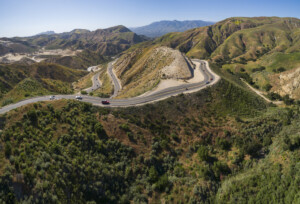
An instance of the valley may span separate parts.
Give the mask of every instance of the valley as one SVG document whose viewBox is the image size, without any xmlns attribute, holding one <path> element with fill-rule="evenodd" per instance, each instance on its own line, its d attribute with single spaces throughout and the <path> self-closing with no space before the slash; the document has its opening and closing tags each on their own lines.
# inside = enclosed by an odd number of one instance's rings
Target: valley
<svg viewBox="0 0 300 204">
<path fill-rule="evenodd" d="M 91 103 L 98 106 L 119 107 L 127 107 L 132 106 L 141 105 L 157 101 L 186 92 L 189 93 L 193 92 L 198 91 L 215 83 L 221 78 L 213 73 L 208 67 L 208 63 L 203 61 L 199 60 L 198 65 L 195 69 L 199 69 L 203 76 L 203 80 L 199 82 L 193 83 L 188 83 L 180 85 L 170 87 L 142 96 L 125 99 L 110 99 L 110 104 L 106 105 L 102 105 L 101 101 L 106 100 L 106 98 L 102 98 L 89 96 L 83 96 L 82 101 Z M 37 97 L 30 99 L 24 100 L 18 103 L 5 106 L 0 109 L 0 114 L 6 113 L 11 110 L 22 106 L 31 103 L 42 101 L 48 101 L 50 96 L 43 96 L 41 97 Z M 75 95 L 55 95 L 55 99 L 59 100 L 62 99 L 75 99 Z M 94 81 L 93 85 L 90 89 L 96 89 L 99 82 L 99 72 L 93 76 Z M 117 85 L 118 83 L 117 77 L 111 72 L 115 79 Z M 112 63 L 109 63 L 108 67 L 112 67 Z"/>
<path fill-rule="evenodd" d="M 139 31 L 153 38 L 140 35 L 121 25 L 97 30 L 77 29 L 61 33 L 50 31 L 27 37 L 0 38 L 0 203 L 167 203 L 299 203 L 300 169 L 300 85 L 299 80 L 300 68 L 300 20 L 296 18 L 264 17 L 231 17 L 215 23 L 207 21 L 164 21 L 140 27 Z M 175 28 L 175 32 L 166 32 Z"/>
</svg>

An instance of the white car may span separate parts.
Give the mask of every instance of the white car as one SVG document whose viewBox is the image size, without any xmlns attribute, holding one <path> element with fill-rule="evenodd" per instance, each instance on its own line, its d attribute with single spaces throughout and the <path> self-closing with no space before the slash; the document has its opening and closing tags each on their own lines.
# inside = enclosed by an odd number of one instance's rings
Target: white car
<svg viewBox="0 0 300 204">
<path fill-rule="evenodd" d="M 54 100 L 55 98 L 54 94 L 53 96 L 50 96 L 49 98 L 50 100 Z"/>
<path fill-rule="evenodd" d="M 76 96 L 75 99 L 80 100 L 84 99 L 83 98 L 82 96 Z"/>
</svg>

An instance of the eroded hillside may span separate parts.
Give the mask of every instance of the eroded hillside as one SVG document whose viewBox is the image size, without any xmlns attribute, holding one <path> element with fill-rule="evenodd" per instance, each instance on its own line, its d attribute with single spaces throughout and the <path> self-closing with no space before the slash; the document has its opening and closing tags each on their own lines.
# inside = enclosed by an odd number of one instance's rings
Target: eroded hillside
<svg viewBox="0 0 300 204">
<path fill-rule="evenodd" d="M 296 99 L 299 99 L 300 97 L 300 68 L 297 68 L 295 69 L 280 73 L 281 74 L 276 74 L 273 76 L 272 77 L 272 87 L 273 85 L 272 91 L 282 96 L 289 95 L 289 97 Z"/>
</svg>

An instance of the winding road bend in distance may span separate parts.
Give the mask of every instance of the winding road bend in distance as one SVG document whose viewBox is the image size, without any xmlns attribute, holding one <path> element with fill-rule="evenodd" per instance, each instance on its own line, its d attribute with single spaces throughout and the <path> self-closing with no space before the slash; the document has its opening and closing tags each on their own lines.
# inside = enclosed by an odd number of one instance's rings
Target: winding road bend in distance
<svg viewBox="0 0 300 204">
<path fill-rule="evenodd" d="M 185 84 L 164 89 L 149 95 L 125 99 L 109 99 L 110 103 L 109 105 L 104 105 L 100 102 L 103 100 L 107 100 L 109 98 L 102 98 L 90 96 L 84 96 L 82 100 L 84 102 L 88 102 L 98 106 L 117 107 L 125 107 L 141 105 L 161 100 L 173 96 L 183 93 L 187 93 L 194 92 L 216 83 L 220 78 L 219 76 L 212 72 L 208 65 L 208 61 L 198 60 L 192 60 L 195 61 L 200 62 L 198 67 L 195 68 L 199 69 L 203 74 L 204 80 L 198 83 L 193 83 Z M 26 99 L 17 103 L 8 105 L 0 109 L 0 114 L 3 114 L 9 111 L 27 104 L 33 103 L 41 101 L 49 101 L 49 96 L 42 96 Z M 120 90 L 120 86 L 117 78 L 112 70 L 112 61 L 108 66 L 108 70 L 112 77 L 114 85 L 116 85 L 115 92 L 116 94 Z M 75 95 L 55 95 L 55 99 L 75 99 Z"/>
</svg>

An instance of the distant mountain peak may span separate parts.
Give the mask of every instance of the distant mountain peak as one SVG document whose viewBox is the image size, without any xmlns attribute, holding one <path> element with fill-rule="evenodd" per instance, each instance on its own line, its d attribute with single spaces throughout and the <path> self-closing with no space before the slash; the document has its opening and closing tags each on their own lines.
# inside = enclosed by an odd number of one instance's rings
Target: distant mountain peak
<svg viewBox="0 0 300 204">
<path fill-rule="evenodd" d="M 74 33 L 78 34 L 89 33 L 90 31 L 86 29 L 75 29 L 73 30 L 69 33 Z"/>
<path fill-rule="evenodd" d="M 140 35 L 144 35 L 150 37 L 157 37 L 161 36 L 170 32 L 181 32 L 194 28 L 206 26 L 214 24 L 214 22 L 211 22 L 199 20 L 187 20 L 183 21 L 175 20 L 163 20 L 161 21 L 157 21 L 145 26 L 130 28 L 132 31 Z"/>
<path fill-rule="evenodd" d="M 122 25 L 118 25 L 116 26 L 115 26 L 108 28 L 104 29 L 110 31 L 127 32 L 133 32 L 131 30 L 126 27 Z"/>
<path fill-rule="evenodd" d="M 36 36 L 39 35 L 48 35 L 57 34 L 53 31 L 47 31 L 43 32 L 36 34 Z"/>
</svg>

